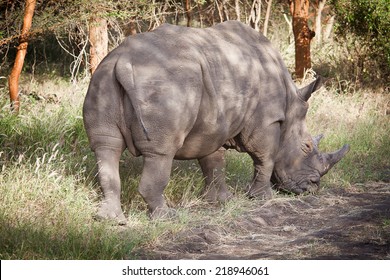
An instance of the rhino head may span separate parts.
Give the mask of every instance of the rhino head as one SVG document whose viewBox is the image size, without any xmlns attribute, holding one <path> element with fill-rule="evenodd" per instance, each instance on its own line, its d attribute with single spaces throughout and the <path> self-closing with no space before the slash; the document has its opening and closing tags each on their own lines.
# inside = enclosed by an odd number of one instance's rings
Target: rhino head
<svg viewBox="0 0 390 280">
<path fill-rule="evenodd" d="M 318 79 L 302 89 L 298 89 L 296 95 L 293 95 L 287 114 L 287 121 L 282 124 L 281 128 L 282 134 L 280 148 L 275 160 L 275 164 L 271 180 L 276 188 L 292 192 L 298 194 L 308 191 L 313 191 L 317 189 L 320 182 L 320 178 L 328 172 L 336 163 L 342 159 L 349 150 L 349 145 L 345 145 L 340 149 L 332 153 L 323 153 L 319 151 L 318 146 L 323 135 L 312 137 L 307 131 L 305 120 L 308 109 L 308 100 L 313 92 L 320 88 L 323 82 L 323 78 Z"/>
</svg>

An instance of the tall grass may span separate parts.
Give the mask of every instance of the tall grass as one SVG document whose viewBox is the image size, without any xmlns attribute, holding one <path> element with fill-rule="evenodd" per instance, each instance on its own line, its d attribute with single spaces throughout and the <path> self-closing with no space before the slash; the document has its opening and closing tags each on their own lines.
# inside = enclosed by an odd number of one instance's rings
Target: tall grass
<svg viewBox="0 0 390 280">
<path fill-rule="evenodd" d="M 379 94 L 368 89 L 353 90 L 353 94 L 337 94 L 338 84 L 334 84 L 314 95 L 311 101 L 311 108 L 308 118 L 308 124 L 311 131 L 315 134 L 325 133 L 326 137 L 321 143 L 321 148 L 328 151 L 332 151 L 340 148 L 343 144 L 348 143 L 351 148 L 350 152 L 324 177 L 325 184 L 333 184 L 337 183 L 346 186 L 356 183 L 360 183 L 370 181 L 390 181 L 390 136 L 390 125 L 387 107 L 390 103 L 390 96 L 387 94 Z"/>
<path fill-rule="evenodd" d="M 23 115 L 15 116 L 8 113 L 8 108 L 4 107 L 0 119 L 0 193 L 1 197 L 0 212 L 0 258 L 41 259 L 60 259 L 119 258 L 134 245 L 130 239 L 123 243 L 122 234 L 117 233 L 102 223 L 95 223 L 92 218 L 96 207 L 97 194 L 94 185 L 91 169 L 94 164 L 91 155 L 88 151 L 79 111 L 79 103 L 76 110 L 71 104 L 49 104 L 33 102 L 25 98 L 23 102 L 28 109 Z M 59 107 L 52 111 L 48 107 Z"/>
</svg>

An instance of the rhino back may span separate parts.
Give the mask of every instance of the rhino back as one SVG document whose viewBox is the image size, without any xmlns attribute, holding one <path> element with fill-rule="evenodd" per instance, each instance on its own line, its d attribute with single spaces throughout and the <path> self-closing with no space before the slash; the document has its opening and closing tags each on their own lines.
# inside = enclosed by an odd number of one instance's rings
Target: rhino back
<svg viewBox="0 0 390 280">
<path fill-rule="evenodd" d="M 268 40 L 249 27 L 237 22 L 227 22 L 211 28 L 201 29 L 181 27 L 166 24 L 151 32 L 127 38 L 116 50 L 109 55 L 113 59 L 102 62 L 108 64 L 115 60 L 117 68 L 124 69 L 125 65 L 131 65 L 131 71 L 116 72 L 117 76 L 122 75 L 124 79 L 131 80 L 132 86 L 125 88 L 126 94 L 124 105 L 124 121 L 132 133 L 132 138 L 138 150 L 159 150 L 169 149 L 168 145 L 181 146 L 176 154 L 176 158 L 196 158 L 209 154 L 244 130 L 250 130 L 261 123 L 265 125 L 284 119 L 286 103 L 286 91 L 285 80 L 287 71 L 279 55 L 272 47 Z M 133 111 L 138 107 L 150 141 L 145 141 L 145 135 Z"/>
</svg>

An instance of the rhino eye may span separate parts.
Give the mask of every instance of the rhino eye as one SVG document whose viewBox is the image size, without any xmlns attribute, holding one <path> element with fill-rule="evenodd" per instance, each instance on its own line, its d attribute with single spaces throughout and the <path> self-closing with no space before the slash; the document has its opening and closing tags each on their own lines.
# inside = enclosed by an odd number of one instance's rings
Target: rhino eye
<svg viewBox="0 0 390 280">
<path fill-rule="evenodd" d="M 304 142 L 302 145 L 302 149 L 306 154 L 307 152 L 307 154 L 312 152 L 313 151 L 313 147 L 312 143 L 308 142 Z"/>
<path fill-rule="evenodd" d="M 320 163 L 323 164 L 324 162 L 323 156 L 322 155 L 318 155 L 317 157 Z"/>
</svg>

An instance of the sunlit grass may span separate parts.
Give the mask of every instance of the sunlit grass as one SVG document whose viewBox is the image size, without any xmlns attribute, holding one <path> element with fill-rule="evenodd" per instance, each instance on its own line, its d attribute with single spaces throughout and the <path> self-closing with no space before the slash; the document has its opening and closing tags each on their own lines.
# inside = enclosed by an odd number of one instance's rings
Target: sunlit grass
<svg viewBox="0 0 390 280">
<path fill-rule="evenodd" d="M 330 152 L 334 151 L 340 148 L 345 144 L 350 144 L 350 152 L 322 179 L 325 184 L 337 184 L 346 185 L 361 182 L 385 180 L 383 181 L 389 181 L 390 156 L 390 123 L 386 114 L 386 107 L 390 100 L 390 96 L 385 94 L 378 94 L 374 92 L 360 90 L 352 95 L 336 95 L 334 87 L 330 87 L 321 91 L 313 96 L 307 122 L 310 130 L 314 135 L 324 133 L 325 137 L 321 142 L 320 148 L 325 151 Z"/>
</svg>

